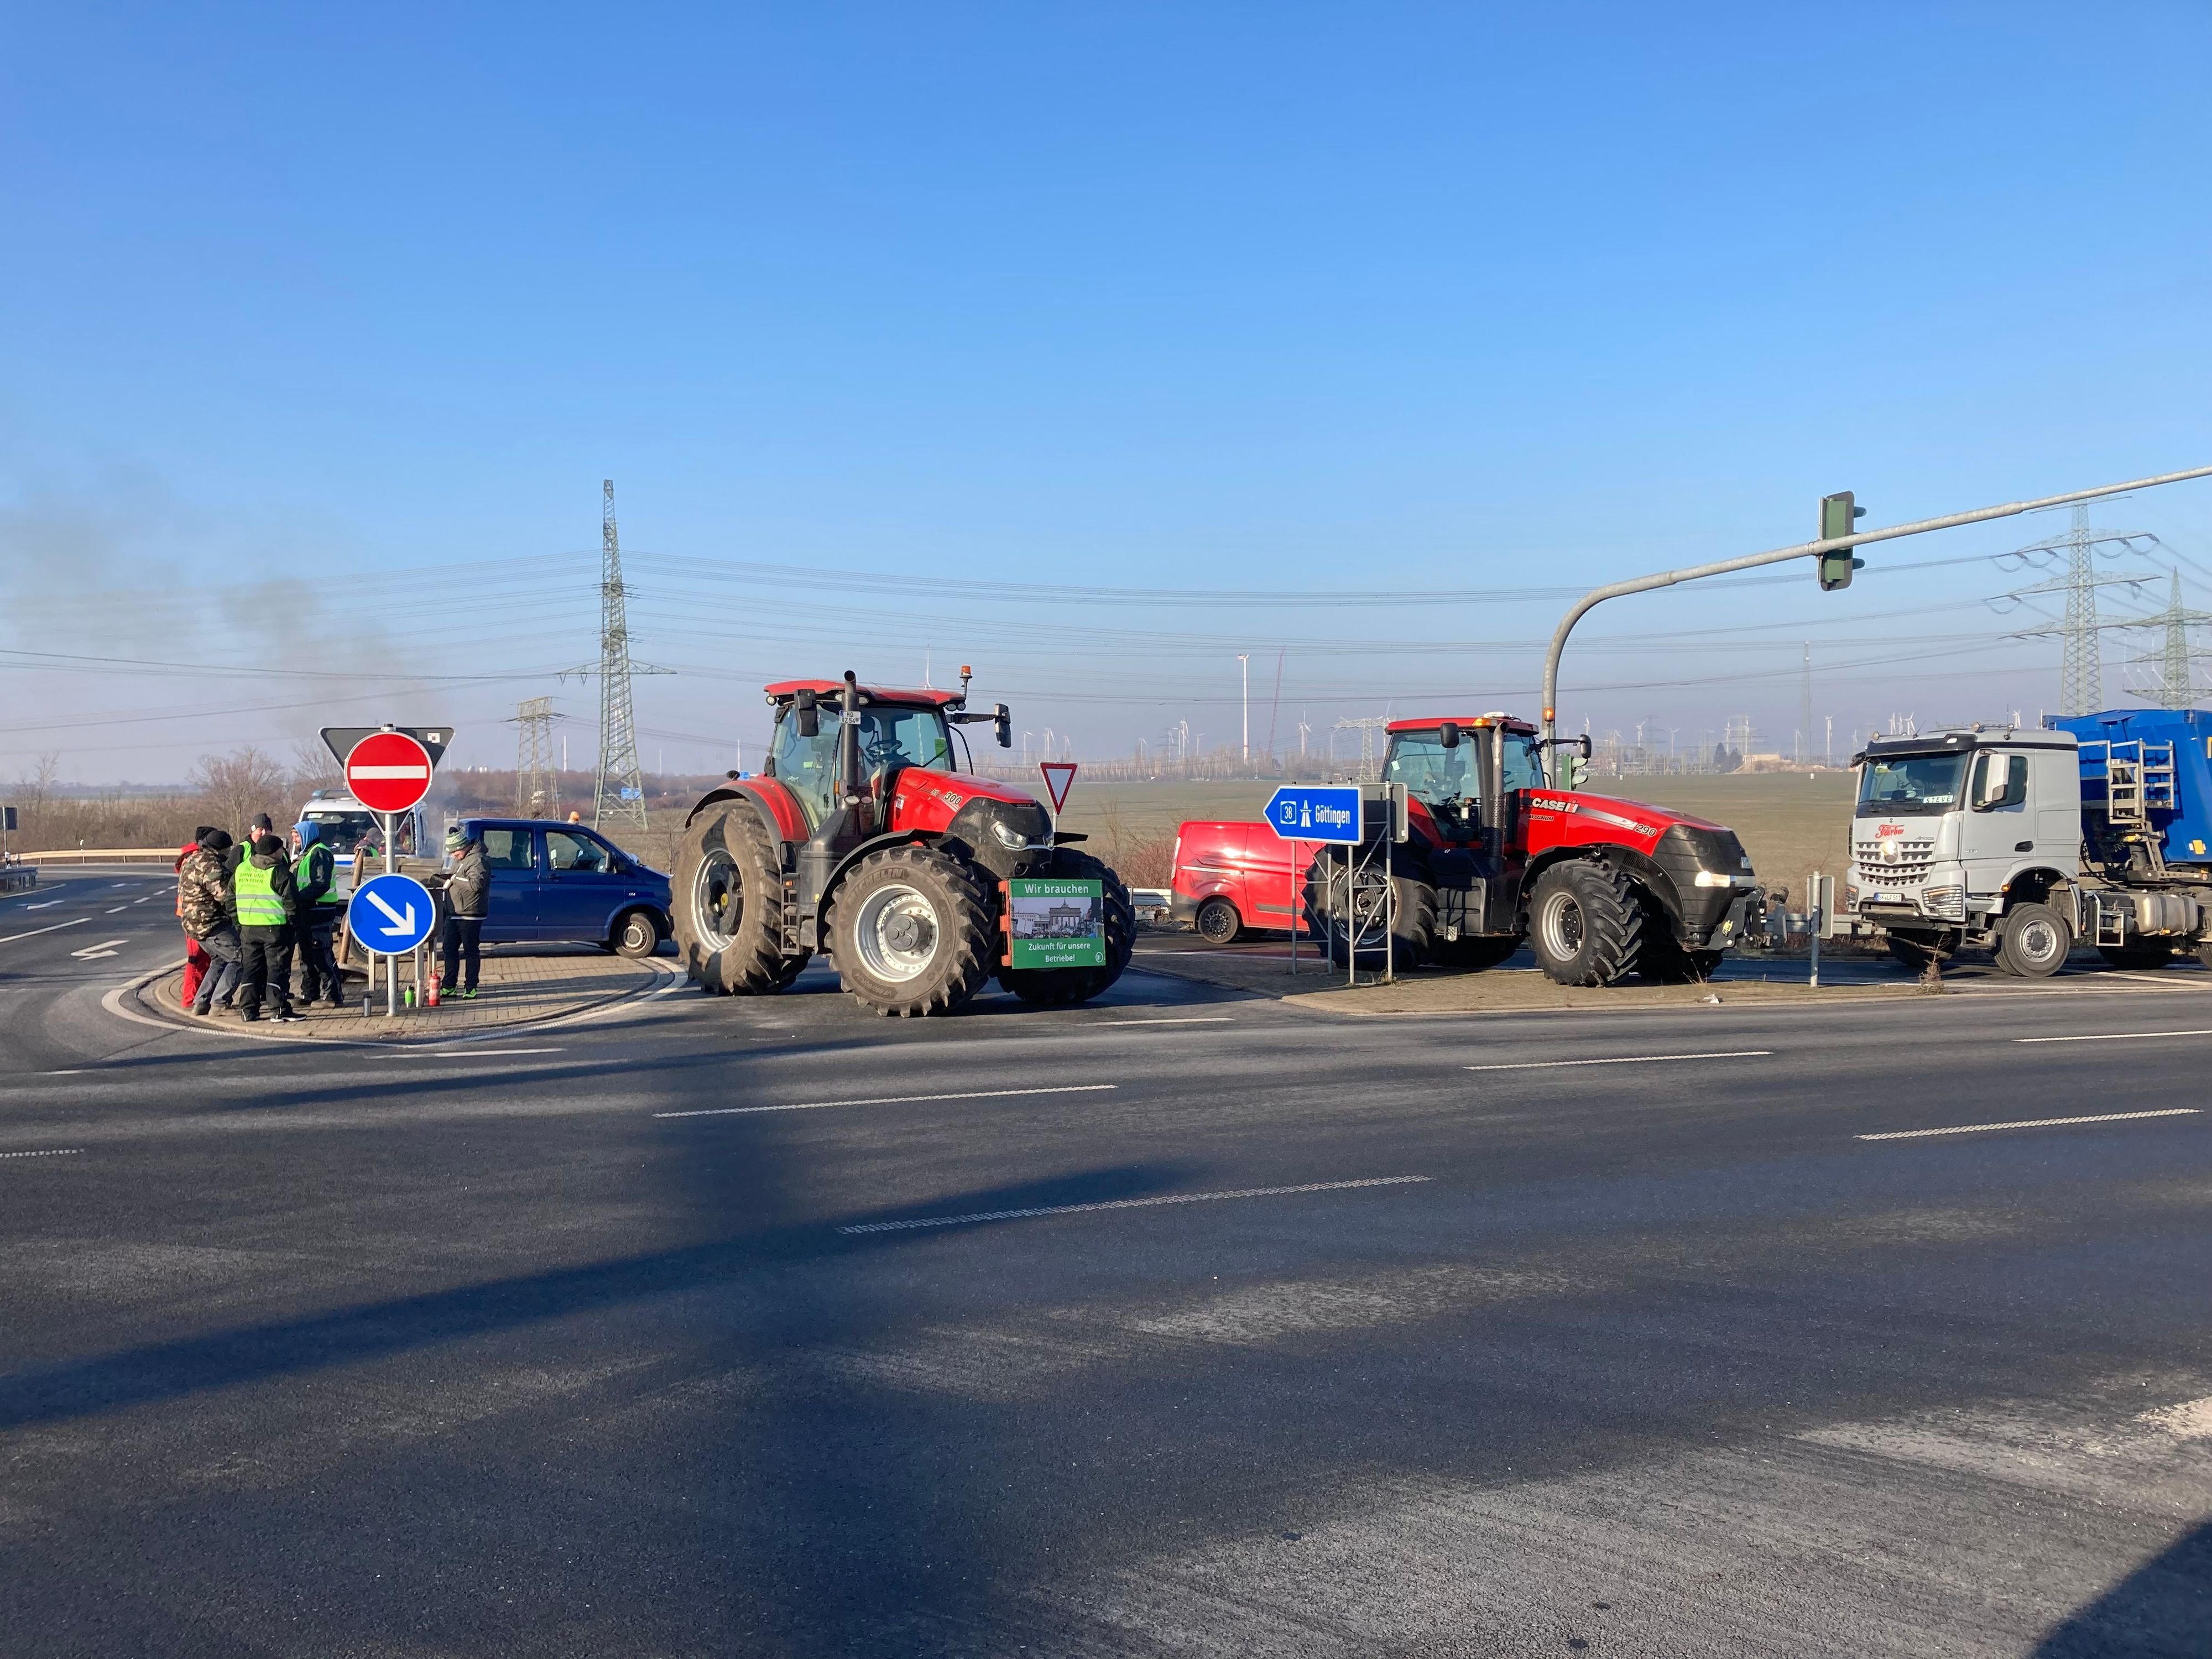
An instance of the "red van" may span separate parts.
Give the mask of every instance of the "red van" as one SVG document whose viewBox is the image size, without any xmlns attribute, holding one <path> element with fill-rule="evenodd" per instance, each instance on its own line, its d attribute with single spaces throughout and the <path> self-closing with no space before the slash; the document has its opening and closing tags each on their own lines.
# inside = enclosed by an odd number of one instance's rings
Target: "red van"
<svg viewBox="0 0 2212 1659">
<path fill-rule="evenodd" d="M 1227 944 L 1250 929 L 1306 931 L 1302 912 L 1302 887 L 1315 848 L 1301 842 L 1294 865 L 1291 843 L 1279 838 L 1265 823 L 1187 821 L 1179 826 L 1172 875 L 1170 919 L 1191 924 L 1209 943 Z"/>
</svg>

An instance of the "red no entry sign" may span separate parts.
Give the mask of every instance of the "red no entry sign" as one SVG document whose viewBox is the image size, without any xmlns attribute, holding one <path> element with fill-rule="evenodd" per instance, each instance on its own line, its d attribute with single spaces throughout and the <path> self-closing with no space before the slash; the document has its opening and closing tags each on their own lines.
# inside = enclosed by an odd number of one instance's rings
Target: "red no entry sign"
<svg viewBox="0 0 2212 1659">
<path fill-rule="evenodd" d="M 433 769 L 431 755 L 421 742 L 402 732 L 378 732 L 362 738 L 349 753 L 344 768 L 348 785 L 355 798 L 374 811 L 402 812 L 417 805 L 429 791 Z"/>
</svg>

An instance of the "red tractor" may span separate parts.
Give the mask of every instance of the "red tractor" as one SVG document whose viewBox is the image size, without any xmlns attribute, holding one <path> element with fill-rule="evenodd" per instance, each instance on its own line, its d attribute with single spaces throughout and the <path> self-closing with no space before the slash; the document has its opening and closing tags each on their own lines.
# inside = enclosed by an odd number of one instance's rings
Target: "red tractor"
<svg viewBox="0 0 2212 1659">
<path fill-rule="evenodd" d="M 1658 981 L 1704 978 L 1758 921 L 1760 901 L 1749 860 L 1733 830 L 1656 806 L 1545 786 L 1535 726 L 1495 713 L 1466 719 L 1434 718 L 1392 721 L 1382 778 L 1407 787 L 1409 839 L 1388 848 L 1389 878 L 1395 917 L 1389 940 L 1395 962 L 1480 969 L 1500 963 L 1526 939 L 1545 974 L 1564 985 L 1609 985 L 1633 972 Z M 1342 963 L 1357 933 L 1361 964 L 1382 959 L 1382 883 L 1352 880 L 1358 854 L 1326 848 L 1309 869 L 1304 900 L 1309 924 Z"/>
<path fill-rule="evenodd" d="M 765 688 L 776 721 L 769 758 L 759 777 L 731 779 L 703 796 L 688 817 L 671 899 L 676 939 L 690 978 L 709 991 L 744 994 L 780 991 L 793 983 L 817 951 L 828 953 L 847 992 L 877 1012 L 905 1017 L 949 1012 L 974 997 L 995 973 L 1005 989 L 1034 1006 L 1060 1006 L 1091 1000 L 1115 982 L 1128 963 L 1135 921 L 1127 890 L 1105 864 L 1070 847 L 1081 835 L 1054 835 L 1044 808 L 1030 793 L 955 769 L 952 727 L 989 722 L 1001 747 L 1011 746 L 1009 711 L 968 712 L 965 667 L 960 691 L 861 687 L 849 671 L 842 681 L 785 681 Z M 1032 877 L 1101 882 L 1105 965 L 1018 969 L 1011 966 L 1005 883 Z"/>
</svg>

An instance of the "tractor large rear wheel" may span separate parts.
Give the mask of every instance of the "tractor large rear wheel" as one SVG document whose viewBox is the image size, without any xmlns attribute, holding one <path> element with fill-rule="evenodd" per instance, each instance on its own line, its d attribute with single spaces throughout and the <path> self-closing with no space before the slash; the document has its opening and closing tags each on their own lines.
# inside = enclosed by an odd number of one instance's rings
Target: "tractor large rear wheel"
<svg viewBox="0 0 2212 1659">
<path fill-rule="evenodd" d="M 1035 872 L 1061 879 L 1094 879 L 1102 881 L 1103 897 L 1103 927 L 1106 959 L 1103 966 L 1048 969 L 1000 968 L 996 975 L 1002 988 L 1033 1006 L 1068 1006 L 1094 999 L 1115 983 L 1127 968 L 1133 951 L 1135 915 L 1128 892 L 1114 871 L 1094 856 L 1063 848 L 1055 852 L 1049 871 Z"/>
<path fill-rule="evenodd" d="M 1553 866 L 1537 879 L 1530 904 L 1528 933 L 1536 962 L 1547 976 L 1564 985 L 1589 987 L 1612 985 L 1627 975 L 1638 963 L 1648 918 L 1634 884 L 1625 873 L 1593 860 L 1575 858 Z"/>
<path fill-rule="evenodd" d="M 679 851 L 672 905 L 674 935 L 689 977 L 710 992 L 757 995 L 782 990 L 805 965 L 805 957 L 786 957 L 782 947 L 782 890 L 777 844 L 750 802 L 738 799 L 703 811 L 686 830 Z"/>
<path fill-rule="evenodd" d="M 946 1013 L 965 1004 L 983 987 L 991 975 L 998 937 L 981 878 L 969 864 L 931 848 L 906 844 L 869 854 L 839 884 L 829 904 L 824 933 L 844 990 L 877 1013 L 903 1018 Z"/>
<path fill-rule="evenodd" d="M 1387 962 L 1395 969 L 1409 969 L 1428 960 L 1435 939 L 1437 906 L 1435 890 L 1412 858 L 1393 848 L 1388 854 L 1389 894 L 1387 902 L 1381 880 L 1383 861 L 1374 858 L 1355 891 L 1349 873 L 1358 855 L 1356 848 L 1348 855 L 1335 849 L 1323 849 L 1309 867 L 1303 896 L 1308 930 L 1321 942 L 1331 963 L 1346 966 L 1358 937 L 1357 967 L 1378 970 L 1386 965 L 1383 908 L 1388 902 L 1393 909 Z"/>
</svg>

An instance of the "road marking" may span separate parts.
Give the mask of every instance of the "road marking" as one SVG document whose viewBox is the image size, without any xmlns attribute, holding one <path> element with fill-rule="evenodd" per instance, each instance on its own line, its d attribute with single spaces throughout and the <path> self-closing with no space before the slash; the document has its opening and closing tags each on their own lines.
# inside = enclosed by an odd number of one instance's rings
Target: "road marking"
<svg viewBox="0 0 2212 1659">
<path fill-rule="evenodd" d="M 2212 1036 L 2212 1029 L 2033 1037 L 2014 1040 L 2017 1043 L 2073 1042 Z"/>
<path fill-rule="evenodd" d="M 122 913 L 129 907 L 127 905 L 115 907 L 109 909 L 104 913 L 111 915 Z"/>
<path fill-rule="evenodd" d="M 0 1152 L 0 1158 L 27 1158 L 82 1155 L 84 1149 L 70 1148 L 21 1152 Z"/>
<path fill-rule="evenodd" d="M 844 1234 L 865 1234 L 939 1227 L 1012 1219 L 1232 1200 L 1424 1183 L 1433 1177 L 1414 1175 L 1192 1194 L 1026 1208 L 840 1226 L 836 1231 Z"/>
<path fill-rule="evenodd" d="M 65 902 L 64 897 L 57 897 L 24 907 L 25 913 L 39 910 L 58 905 Z"/>
<path fill-rule="evenodd" d="M 1235 1023 L 1234 1017 L 1191 1017 L 1179 1018 L 1125 1019 L 1105 1019 L 1092 1021 L 1092 1024 L 1111 1026 L 1188 1025 L 1203 1024 Z"/>
<path fill-rule="evenodd" d="M 1004 1090 L 826 1101 L 725 1109 L 710 1109 L 653 1114 L 655 1118 L 686 1118 L 709 1115 L 739 1115 L 866 1105 L 921 1103 L 1115 1091 L 1119 1087 L 1112 1083 L 1081 1085 L 1063 1085 Z"/>
<path fill-rule="evenodd" d="M 70 921 L 16 934 L 0 938 L 0 944 L 9 943 L 87 922 L 90 918 L 80 917 Z"/>
<path fill-rule="evenodd" d="M 1525 1062 L 1464 1066 L 1472 1073 L 1609 1065 L 1770 1056 L 1773 1051 L 1749 1050 L 1584 1059 L 1538 1062 Z"/>
<path fill-rule="evenodd" d="M 1853 1138 L 1866 1141 L 1878 1141 L 2034 1127 L 2066 1126 L 2198 1115 L 2202 1109 L 2174 1108 L 2132 1112 L 1966 1125 L 1906 1131 L 1859 1134 Z"/>
<path fill-rule="evenodd" d="M 130 901 L 131 904 L 142 904 L 149 901 L 153 895 L 148 895 Z"/>
<path fill-rule="evenodd" d="M 104 957 L 111 957 L 118 953 L 111 947 L 129 942 L 125 939 L 112 939 L 70 952 L 72 957 L 87 960 Z"/>
<path fill-rule="evenodd" d="M 567 1052 L 563 1047 L 533 1048 L 398 1051 L 387 1054 L 383 1057 L 398 1059 L 492 1057 L 557 1054 Z"/>
</svg>

